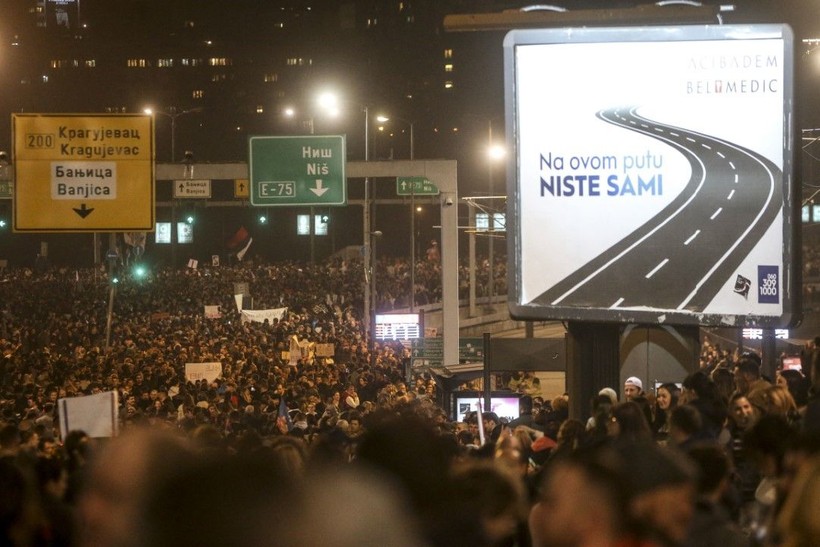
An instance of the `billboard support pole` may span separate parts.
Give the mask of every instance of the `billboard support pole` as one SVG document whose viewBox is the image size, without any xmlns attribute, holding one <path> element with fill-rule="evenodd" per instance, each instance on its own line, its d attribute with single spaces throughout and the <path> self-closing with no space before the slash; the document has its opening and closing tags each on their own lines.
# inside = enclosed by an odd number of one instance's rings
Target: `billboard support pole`
<svg viewBox="0 0 820 547">
<path fill-rule="evenodd" d="M 570 399 L 570 417 L 584 421 L 590 416 L 592 398 L 604 387 L 610 387 L 620 393 L 620 325 L 609 323 L 598 323 L 571 321 L 568 324 L 567 347 L 567 391 L 573 395 Z"/>
</svg>

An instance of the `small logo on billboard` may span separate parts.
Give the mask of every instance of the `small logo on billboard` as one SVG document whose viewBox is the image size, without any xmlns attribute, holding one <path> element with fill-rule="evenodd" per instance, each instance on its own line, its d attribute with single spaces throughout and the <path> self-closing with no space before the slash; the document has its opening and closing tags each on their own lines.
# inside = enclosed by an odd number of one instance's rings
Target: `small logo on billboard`
<svg viewBox="0 0 820 547">
<path fill-rule="evenodd" d="M 738 275 L 735 282 L 734 291 L 739 294 L 745 298 L 748 298 L 748 296 L 751 284 L 751 280 L 741 275 Z"/>
<path fill-rule="evenodd" d="M 779 304 L 779 266 L 768 266 L 760 265 L 758 268 L 758 303 Z"/>
</svg>

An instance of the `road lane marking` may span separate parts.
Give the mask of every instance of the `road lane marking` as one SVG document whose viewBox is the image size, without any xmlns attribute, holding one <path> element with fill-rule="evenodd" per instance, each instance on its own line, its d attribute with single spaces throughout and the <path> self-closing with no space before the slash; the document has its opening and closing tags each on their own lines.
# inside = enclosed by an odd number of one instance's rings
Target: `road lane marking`
<svg viewBox="0 0 820 547">
<path fill-rule="evenodd" d="M 697 229 L 684 243 L 684 245 L 687 245 L 693 241 L 700 233 L 701 232 L 700 229 Z"/>
<path fill-rule="evenodd" d="M 719 207 L 713 214 L 710 218 L 710 220 L 714 220 L 722 211 L 722 207 Z"/>
<path fill-rule="evenodd" d="M 671 135 L 675 137 L 679 137 L 680 135 L 679 133 L 675 132 L 670 132 L 670 136 Z"/>
<path fill-rule="evenodd" d="M 686 137 L 686 140 L 694 143 L 697 141 L 695 139 L 690 137 Z"/>
<path fill-rule="evenodd" d="M 720 158 L 725 159 L 725 155 L 722 152 L 718 151 L 716 153 Z"/>
<path fill-rule="evenodd" d="M 735 191 L 733 188 L 727 197 L 727 200 L 731 200 L 735 192 Z"/>
<path fill-rule="evenodd" d="M 734 182 L 736 185 L 739 181 L 739 174 L 736 173 L 734 176 Z"/>
<path fill-rule="evenodd" d="M 736 168 L 734 164 L 735 163 L 731 161 L 730 160 L 729 165 L 733 170 L 736 170 Z"/>
<path fill-rule="evenodd" d="M 710 146 L 704 143 L 701 144 L 702 147 L 707 149 L 709 150 L 713 149 Z"/>
<path fill-rule="evenodd" d="M 620 298 L 609 308 L 617 308 L 624 300 L 623 296 L 622 298 Z"/>
<path fill-rule="evenodd" d="M 648 273 L 645 276 L 646 280 L 652 277 L 655 273 L 668 263 L 669 259 L 665 258 L 664 260 L 660 262 L 657 266 Z"/>
</svg>

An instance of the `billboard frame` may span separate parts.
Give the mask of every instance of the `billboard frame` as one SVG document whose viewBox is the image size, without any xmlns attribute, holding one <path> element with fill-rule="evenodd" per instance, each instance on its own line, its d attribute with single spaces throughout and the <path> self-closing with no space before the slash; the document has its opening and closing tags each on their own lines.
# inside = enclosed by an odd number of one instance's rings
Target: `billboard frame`
<svg viewBox="0 0 820 547">
<path fill-rule="evenodd" d="M 800 321 L 801 270 L 798 264 L 800 249 L 800 191 L 795 175 L 795 156 L 797 137 L 794 107 L 794 37 L 790 26 L 777 24 L 751 24 L 747 25 L 690 25 L 643 27 L 598 27 L 543 29 L 520 29 L 509 31 L 504 40 L 505 111 L 508 154 L 507 175 L 508 202 L 507 226 L 512 245 L 508 254 L 509 309 L 513 318 L 535 320 L 575 320 L 579 321 L 678 325 L 784 327 L 792 326 Z M 648 303 L 620 307 L 616 298 L 606 302 L 600 291 L 598 300 L 564 299 L 565 291 L 557 299 L 546 290 L 539 296 L 524 283 L 551 267 L 546 265 L 542 270 L 529 267 L 532 255 L 522 236 L 534 225 L 535 215 L 527 207 L 521 186 L 522 156 L 522 122 L 532 110 L 522 113 L 518 95 L 525 86 L 519 82 L 518 48 L 540 46 L 590 44 L 594 47 L 630 43 L 718 41 L 769 39 L 782 41 L 782 111 L 782 156 L 775 159 L 782 162 L 782 175 L 778 180 L 772 175 L 772 186 L 781 189 L 768 206 L 771 211 L 779 202 L 779 209 L 774 218 L 781 217 L 782 250 L 777 269 L 777 313 L 746 313 L 741 309 L 716 312 L 708 308 L 716 298 L 714 294 L 700 310 L 695 305 L 676 307 L 655 307 Z M 572 267 L 571 274 L 556 276 L 553 285 L 543 285 L 549 289 L 579 286 L 571 278 L 588 280 L 582 269 L 595 261 L 589 260 Z M 751 235 L 744 244 L 752 246 L 750 253 L 731 255 L 735 246 L 725 252 L 732 260 L 750 260 L 750 254 L 761 246 L 762 235 L 757 241 Z M 548 93 L 544 92 L 540 108 L 553 113 L 557 107 L 549 105 Z M 562 233 L 550 233 L 545 222 L 540 237 L 560 238 Z M 773 220 L 759 229 L 765 232 L 777 226 L 777 221 Z M 611 286 L 624 279 L 607 278 L 604 274 L 598 281 L 607 280 Z M 572 131 L 573 127 L 556 125 L 557 131 Z M 560 74 L 571 84 L 574 74 Z M 724 292 L 730 280 L 721 278 Z M 758 290 L 762 291 L 765 284 L 760 277 Z M 763 276 L 765 272 L 759 265 L 757 275 Z M 599 66 L 595 65 L 581 70 L 592 71 Z M 600 254 L 596 259 L 613 249 L 614 245 Z M 600 268 L 591 275 L 597 276 L 605 268 Z M 717 286 L 716 275 L 709 282 Z M 562 256 L 549 257 L 560 262 Z M 543 67 L 545 74 L 553 67 Z M 698 284 L 691 293 L 702 288 Z M 748 231 L 738 239 L 747 238 Z"/>
</svg>

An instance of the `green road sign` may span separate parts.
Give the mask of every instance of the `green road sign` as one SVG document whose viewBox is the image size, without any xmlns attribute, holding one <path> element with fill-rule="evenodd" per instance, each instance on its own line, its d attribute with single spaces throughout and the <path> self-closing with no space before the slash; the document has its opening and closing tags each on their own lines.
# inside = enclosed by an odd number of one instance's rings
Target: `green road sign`
<svg viewBox="0 0 820 547">
<path fill-rule="evenodd" d="M 401 196 L 420 195 L 438 195 L 440 192 L 436 185 L 424 177 L 397 177 L 397 195 Z"/>
<path fill-rule="evenodd" d="M 250 203 L 255 206 L 346 205 L 347 199 L 345 169 L 345 137 L 336 135 L 322 136 L 250 137 L 249 175 L 250 185 Z"/>
<path fill-rule="evenodd" d="M 426 337 L 428 338 L 411 339 L 411 359 L 413 366 L 441 366 L 443 363 L 443 337 Z M 459 353 L 459 362 L 466 362 L 475 363 L 484 361 L 484 357 L 483 338 L 461 338 L 459 342 L 458 355 Z"/>
</svg>

